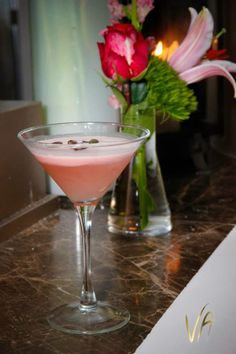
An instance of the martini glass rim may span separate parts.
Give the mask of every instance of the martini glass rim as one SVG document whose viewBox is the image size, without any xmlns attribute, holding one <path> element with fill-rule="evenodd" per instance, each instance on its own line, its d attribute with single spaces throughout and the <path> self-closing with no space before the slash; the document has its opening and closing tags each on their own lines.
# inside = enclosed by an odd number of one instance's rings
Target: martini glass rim
<svg viewBox="0 0 236 354">
<path fill-rule="evenodd" d="M 140 136 L 135 135 L 132 140 L 127 139 L 127 141 L 116 141 L 103 143 L 99 143 L 99 147 L 95 142 L 95 144 L 87 143 L 85 147 L 93 148 L 114 146 L 127 145 L 141 141 L 147 139 L 150 135 L 150 131 L 146 128 L 139 125 L 126 124 L 113 122 L 93 121 L 82 121 L 78 122 L 73 121 L 69 122 L 61 122 L 49 124 L 45 124 L 33 126 L 26 128 L 18 132 L 17 137 L 23 142 L 44 147 L 51 147 L 62 150 L 67 149 L 71 149 L 71 145 L 67 144 L 57 144 L 49 142 L 43 140 L 39 141 L 33 139 L 33 137 L 24 137 L 24 134 L 43 129 L 57 127 L 70 126 L 68 125 L 75 126 L 84 126 L 82 125 L 95 126 L 104 125 L 124 128 L 135 129 L 142 131 L 144 133 Z M 80 147 L 82 142 L 78 142 L 77 144 L 73 144 L 73 148 Z M 127 133 L 127 135 L 132 135 L 132 133 Z M 72 134 L 76 134 L 76 132 L 71 132 Z M 103 135 L 106 136 L 106 134 Z"/>
</svg>

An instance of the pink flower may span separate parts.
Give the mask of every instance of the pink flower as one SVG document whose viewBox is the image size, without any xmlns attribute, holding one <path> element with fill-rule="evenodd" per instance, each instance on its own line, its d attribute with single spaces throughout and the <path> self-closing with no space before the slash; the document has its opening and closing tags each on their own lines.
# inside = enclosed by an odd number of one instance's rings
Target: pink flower
<svg viewBox="0 0 236 354">
<path fill-rule="evenodd" d="M 104 37 L 105 43 L 98 43 L 99 52 L 103 71 L 106 76 L 113 79 L 119 79 L 120 76 L 124 79 L 130 79 L 139 75 L 147 67 L 149 54 L 148 43 L 140 32 L 136 31 L 134 27 L 130 24 L 125 24 L 117 23 L 112 26 L 108 26 L 102 33 Z"/>
<path fill-rule="evenodd" d="M 127 5 L 123 5 L 118 1 L 120 0 L 108 0 L 108 8 L 111 14 L 111 22 L 114 23 L 119 21 L 124 17 L 130 17 L 131 15 L 132 4 Z M 143 23 L 148 13 L 154 8 L 153 4 L 154 0 L 137 0 L 137 16 L 139 23 Z"/>
<path fill-rule="evenodd" d="M 112 96 L 111 94 L 108 98 L 108 102 L 110 106 L 114 109 L 117 109 L 121 107 L 121 104 L 120 103 L 114 94 Z"/>
<path fill-rule="evenodd" d="M 120 1 L 116 0 L 108 0 L 108 8 L 111 14 L 111 22 L 113 23 L 117 22 L 122 19 L 125 15 L 123 5 L 118 2 Z"/>
<path fill-rule="evenodd" d="M 151 10 L 154 9 L 153 0 L 137 0 L 137 15 L 139 22 L 143 23 L 146 17 Z"/>
<path fill-rule="evenodd" d="M 190 9 L 191 17 L 191 23 L 187 35 L 181 44 L 168 60 L 168 63 L 180 74 L 180 78 L 187 82 L 189 84 L 199 81 L 205 78 L 217 75 L 224 76 L 229 80 L 233 87 L 235 96 L 236 96 L 236 86 L 235 81 L 230 72 L 236 72 L 236 64 L 225 60 L 208 60 L 204 59 L 208 50 L 211 46 L 213 37 L 213 19 L 211 14 L 207 8 L 203 8 L 201 12 L 197 15 L 195 9 Z"/>
</svg>

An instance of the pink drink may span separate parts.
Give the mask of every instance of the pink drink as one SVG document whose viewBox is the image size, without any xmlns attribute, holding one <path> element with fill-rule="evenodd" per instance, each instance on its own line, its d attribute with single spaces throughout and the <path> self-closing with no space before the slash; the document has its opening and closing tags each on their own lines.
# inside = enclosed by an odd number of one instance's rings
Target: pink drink
<svg viewBox="0 0 236 354">
<path fill-rule="evenodd" d="M 46 171 L 62 189 L 70 199 L 74 203 L 95 201 L 103 196 L 129 162 L 137 148 L 137 142 L 133 142 L 124 137 L 103 137 L 95 137 L 99 142 L 95 144 L 90 144 L 72 145 L 68 146 L 68 141 L 74 139 L 78 140 L 78 137 L 66 137 L 66 139 L 61 137 L 55 139 L 39 140 L 40 142 L 47 143 L 42 147 L 34 146 L 31 150 L 35 157 L 42 165 Z M 87 141 L 94 137 L 83 137 L 83 140 Z M 47 146 L 48 143 L 55 144 Z M 112 146 L 111 144 L 121 144 Z M 61 143 L 59 146 L 58 139 Z"/>
<path fill-rule="evenodd" d="M 108 122 L 68 122 L 28 128 L 18 133 L 19 138 L 64 191 L 74 204 L 80 232 L 75 234 L 76 238 L 81 237 L 81 263 L 82 287 L 79 301 L 73 303 L 60 306 L 51 312 L 47 319 L 49 324 L 55 329 L 66 333 L 87 335 L 111 332 L 124 326 L 130 320 L 130 313 L 125 309 L 119 308 L 102 301 L 97 301 L 92 282 L 91 273 L 91 256 L 90 245 L 92 218 L 97 203 L 126 166 L 139 146 L 149 135 L 149 131 L 139 127 L 131 126 Z"/>
</svg>

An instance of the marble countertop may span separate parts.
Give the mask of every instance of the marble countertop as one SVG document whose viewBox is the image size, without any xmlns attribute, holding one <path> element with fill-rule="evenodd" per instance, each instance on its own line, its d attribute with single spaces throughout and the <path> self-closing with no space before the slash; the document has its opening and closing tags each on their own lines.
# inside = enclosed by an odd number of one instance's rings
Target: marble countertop
<svg viewBox="0 0 236 354">
<path fill-rule="evenodd" d="M 236 160 L 225 159 L 225 161 L 215 165 L 206 173 L 170 178 L 166 182 L 167 192 L 173 215 L 173 230 L 168 236 L 157 238 L 127 238 L 110 234 L 106 229 L 106 210 L 97 209 L 94 221 L 92 244 L 93 280 L 98 299 L 109 301 L 129 309 L 131 316 L 129 324 L 123 328 L 110 334 L 92 336 L 68 335 L 51 329 L 47 323 L 46 316 L 50 310 L 64 303 L 74 301 L 79 297 L 81 281 L 81 261 L 78 255 L 81 246 L 75 235 L 75 221 L 74 212 L 69 209 L 63 209 L 0 244 L 0 354 L 19 354 L 129 354 L 133 353 L 161 316 L 236 223 Z"/>
</svg>

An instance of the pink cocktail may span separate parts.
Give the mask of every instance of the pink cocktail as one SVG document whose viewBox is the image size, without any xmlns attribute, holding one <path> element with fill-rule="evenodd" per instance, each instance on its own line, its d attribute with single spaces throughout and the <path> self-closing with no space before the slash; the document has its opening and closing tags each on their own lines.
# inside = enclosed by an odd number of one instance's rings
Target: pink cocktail
<svg viewBox="0 0 236 354">
<path fill-rule="evenodd" d="M 130 316 L 127 310 L 118 308 L 105 302 L 97 301 L 92 283 L 91 274 L 90 239 L 91 221 L 96 205 L 130 161 L 140 145 L 149 135 L 149 131 L 143 128 L 112 123 L 80 122 L 82 123 L 63 123 L 29 128 L 22 131 L 18 134 L 19 138 L 31 152 L 47 172 L 61 188 L 73 203 L 80 225 L 82 241 L 83 283 L 79 302 L 58 307 L 48 316 L 48 321 L 53 328 L 69 333 L 84 334 L 93 334 L 109 332 L 122 327 L 129 321 Z"/>
<path fill-rule="evenodd" d="M 32 147 L 32 152 L 36 158 L 42 165 L 47 173 L 51 176 L 62 189 L 73 203 L 89 202 L 96 201 L 102 197 L 114 181 L 129 162 L 138 145 L 126 143 L 130 140 L 126 138 L 95 136 L 97 137 L 86 136 L 81 139 L 74 135 L 66 138 L 62 138 L 43 140 L 37 141 L 46 144 L 52 144 L 51 150 L 46 150 L 39 147 Z M 55 152 L 55 145 L 61 147 Z M 117 151 L 117 143 L 120 147 Z M 70 149 L 66 148 L 69 144 Z M 94 141 L 91 143 L 88 141 Z"/>
</svg>

